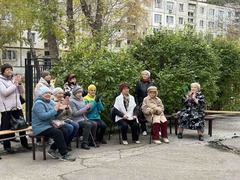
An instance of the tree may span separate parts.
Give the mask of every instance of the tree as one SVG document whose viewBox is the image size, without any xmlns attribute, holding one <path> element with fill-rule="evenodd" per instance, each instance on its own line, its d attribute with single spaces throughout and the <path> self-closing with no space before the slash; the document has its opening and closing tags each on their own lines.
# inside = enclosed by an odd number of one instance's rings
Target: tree
<svg viewBox="0 0 240 180">
<path fill-rule="evenodd" d="M 233 110 L 239 110 L 240 108 L 240 96 L 239 98 L 240 90 L 240 82 L 238 78 L 240 77 L 240 50 L 239 46 L 235 43 L 224 38 L 219 37 L 215 39 L 212 43 L 213 48 L 220 60 L 222 65 L 220 67 L 220 73 L 221 71 L 220 77 L 217 83 L 218 87 L 219 87 L 219 91 L 217 94 L 218 98 L 214 103 L 213 105 L 214 109 Z"/>
<path fill-rule="evenodd" d="M 68 28 L 67 35 L 67 43 L 71 48 L 74 45 L 75 41 L 75 23 L 74 19 L 73 4 L 73 0 L 67 0 L 66 12 L 67 16 L 67 24 Z"/>
<path fill-rule="evenodd" d="M 82 12 L 86 18 L 86 23 L 89 25 L 92 36 L 100 46 L 104 41 L 106 46 L 109 42 L 116 32 L 122 29 L 123 31 L 129 33 L 127 34 L 122 33 L 122 35 L 130 37 L 137 36 L 136 26 L 145 25 L 147 21 L 145 17 L 147 11 L 143 9 L 142 4 L 143 2 L 145 6 L 150 1 L 144 0 L 115 0 L 111 1 L 103 0 L 91 0 L 93 1 L 80 0 Z M 130 29 L 129 26 L 133 26 Z"/>
</svg>

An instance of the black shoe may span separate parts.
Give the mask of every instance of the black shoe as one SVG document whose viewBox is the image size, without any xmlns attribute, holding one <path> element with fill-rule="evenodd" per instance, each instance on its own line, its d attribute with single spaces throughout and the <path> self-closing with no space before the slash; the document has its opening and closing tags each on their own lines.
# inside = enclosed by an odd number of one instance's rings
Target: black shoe
<svg viewBox="0 0 240 180">
<path fill-rule="evenodd" d="M 10 154 L 14 154 L 15 153 L 14 149 L 10 148 L 6 148 L 5 150 Z"/>
<path fill-rule="evenodd" d="M 204 139 L 202 135 L 199 135 L 199 141 L 204 141 Z"/>
<path fill-rule="evenodd" d="M 83 149 L 89 150 L 91 148 L 86 144 L 82 144 L 81 147 Z"/>
<path fill-rule="evenodd" d="M 70 144 L 67 148 L 68 151 L 72 151 L 71 145 Z"/>
<path fill-rule="evenodd" d="M 107 144 L 107 141 L 103 139 L 99 141 L 99 142 L 103 144 Z"/>
<path fill-rule="evenodd" d="M 179 139 L 182 139 L 183 138 L 182 133 L 179 133 L 178 136 Z"/>
<path fill-rule="evenodd" d="M 99 145 L 96 141 L 95 144 L 92 142 L 91 143 L 90 141 L 89 146 L 93 147 L 99 147 Z M 95 146 L 95 145 L 96 145 L 97 146 Z"/>
<path fill-rule="evenodd" d="M 30 145 L 26 145 L 22 147 L 26 149 L 28 150 L 32 150 L 32 147 Z"/>
</svg>

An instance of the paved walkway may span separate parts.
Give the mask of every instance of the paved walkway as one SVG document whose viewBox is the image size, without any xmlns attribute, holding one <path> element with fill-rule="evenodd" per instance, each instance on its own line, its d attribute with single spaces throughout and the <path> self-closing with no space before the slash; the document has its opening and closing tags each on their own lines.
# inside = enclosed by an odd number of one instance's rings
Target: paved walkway
<svg viewBox="0 0 240 180">
<path fill-rule="evenodd" d="M 47 157 L 46 161 L 42 161 L 42 155 L 40 151 L 37 152 L 37 160 L 33 162 L 31 152 L 23 151 L 18 144 L 13 143 L 14 147 L 18 149 L 19 153 L 12 155 L 4 154 L 1 145 L 0 149 L 0 155 L 3 159 L 0 162 L 0 179 L 23 180 L 46 180 L 50 179 L 81 180 L 138 180 L 142 179 L 146 180 L 150 179 L 179 180 L 185 179 L 189 180 L 193 179 L 198 180 L 240 180 L 240 137 L 240 116 L 228 116 L 216 115 L 216 120 L 213 121 L 213 137 L 209 137 L 208 135 L 204 135 L 205 141 L 200 143 L 195 132 L 187 130 L 184 133 L 183 139 L 179 140 L 174 134 L 169 134 L 170 143 L 158 145 L 152 144 L 148 144 L 149 137 L 140 136 L 141 144 L 139 145 L 131 143 L 126 146 L 118 144 L 118 135 L 114 134 L 107 145 L 103 145 L 99 148 L 92 148 L 88 151 L 74 148 L 72 153 L 78 157 L 75 162 L 63 162 L 58 160 L 54 160 Z"/>
</svg>

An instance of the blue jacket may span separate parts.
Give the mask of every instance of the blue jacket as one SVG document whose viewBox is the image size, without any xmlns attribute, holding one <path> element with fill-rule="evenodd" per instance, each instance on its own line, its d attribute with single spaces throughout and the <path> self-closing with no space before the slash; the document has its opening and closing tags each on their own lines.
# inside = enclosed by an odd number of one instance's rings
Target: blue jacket
<svg viewBox="0 0 240 180">
<path fill-rule="evenodd" d="M 99 102 L 96 102 L 95 99 L 89 98 L 89 96 L 85 96 L 84 99 L 86 103 L 86 104 L 91 103 L 92 103 L 92 105 L 90 109 L 88 110 L 87 115 L 88 119 L 91 120 L 97 119 L 100 120 L 101 118 L 99 112 L 100 111 L 104 110 L 103 109 L 103 105 L 100 99 Z"/>
<path fill-rule="evenodd" d="M 32 109 L 32 122 L 33 134 L 37 135 L 46 130 L 53 127 L 51 123 L 51 120 L 55 119 L 55 118 L 58 114 L 62 112 L 62 110 L 56 111 L 54 107 L 54 102 L 51 100 L 47 100 L 43 98 L 40 95 L 35 98 L 34 103 Z"/>
</svg>

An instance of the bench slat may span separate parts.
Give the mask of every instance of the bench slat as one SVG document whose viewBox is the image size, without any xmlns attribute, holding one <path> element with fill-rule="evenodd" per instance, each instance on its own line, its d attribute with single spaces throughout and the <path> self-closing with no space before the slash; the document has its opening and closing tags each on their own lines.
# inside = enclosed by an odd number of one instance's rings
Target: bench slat
<svg viewBox="0 0 240 180">
<path fill-rule="evenodd" d="M 32 126 L 28 126 L 30 127 L 24 129 L 18 130 L 0 130 L 0 135 L 4 135 L 8 134 L 21 132 L 25 131 L 29 131 L 32 130 Z"/>
</svg>

